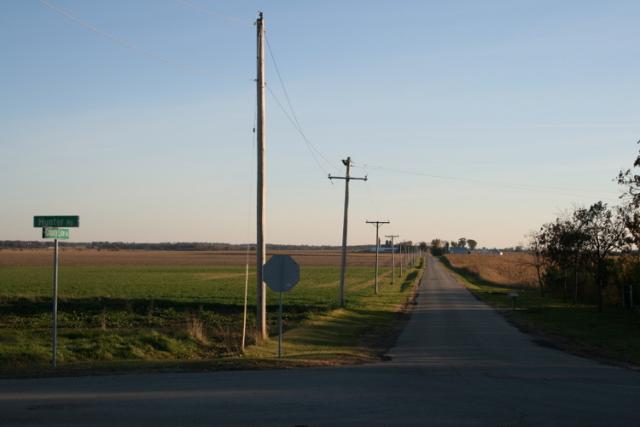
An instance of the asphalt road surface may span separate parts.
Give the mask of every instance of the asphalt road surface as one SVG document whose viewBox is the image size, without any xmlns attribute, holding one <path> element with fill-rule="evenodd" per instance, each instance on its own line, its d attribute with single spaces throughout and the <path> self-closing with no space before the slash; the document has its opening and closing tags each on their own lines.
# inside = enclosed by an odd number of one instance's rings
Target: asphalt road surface
<svg viewBox="0 0 640 427">
<path fill-rule="evenodd" d="M 463 288 L 435 259 L 429 258 L 414 313 L 395 347 L 390 351 L 391 361 L 352 367 L 206 373 L 138 375 L 18 380 L 0 380 L 0 424 L 16 426 L 127 425 L 261 425 L 296 426 L 348 425 L 547 426 L 640 426 L 640 374 L 630 370 L 608 366 L 537 345 Z"/>
</svg>

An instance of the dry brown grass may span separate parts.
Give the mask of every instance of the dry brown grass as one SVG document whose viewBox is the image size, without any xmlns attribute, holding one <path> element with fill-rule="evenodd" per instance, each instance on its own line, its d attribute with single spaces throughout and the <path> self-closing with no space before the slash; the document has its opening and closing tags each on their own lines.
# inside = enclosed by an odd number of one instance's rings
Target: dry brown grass
<svg viewBox="0 0 640 427">
<path fill-rule="evenodd" d="M 189 336 L 195 340 L 199 342 L 204 344 L 208 343 L 207 336 L 206 336 L 204 323 L 193 313 L 187 320 L 186 325 L 186 331 Z"/>
<path fill-rule="evenodd" d="M 455 268 L 464 268 L 471 272 L 477 274 L 482 278 L 493 283 L 505 285 L 513 285 L 523 287 L 537 287 L 538 283 L 536 271 L 533 265 L 533 255 L 526 253 L 507 253 L 501 256 L 497 255 L 481 254 L 450 254 L 445 256 Z"/>
<path fill-rule="evenodd" d="M 60 248 L 60 262 L 67 266 L 213 266 L 245 266 L 246 253 L 242 251 L 159 251 L 137 250 L 107 250 Z M 52 249 L 0 249 L 0 267 L 7 266 L 51 266 Z M 340 251 L 274 251 L 267 254 L 286 253 L 292 255 L 301 266 L 340 266 Z M 375 261 L 375 255 L 371 253 L 349 253 L 348 258 L 348 264 L 354 266 L 366 266 L 373 265 Z M 391 254 L 380 254 L 380 266 L 390 266 L 391 260 Z M 255 265 L 255 253 L 251 252 L 249 258 L 251 265 Z"/>
</svg>

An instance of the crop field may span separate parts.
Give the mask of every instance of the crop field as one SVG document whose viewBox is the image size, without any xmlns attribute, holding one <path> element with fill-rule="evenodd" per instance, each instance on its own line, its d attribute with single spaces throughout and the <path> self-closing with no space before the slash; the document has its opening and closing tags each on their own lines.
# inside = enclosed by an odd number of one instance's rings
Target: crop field
<svg viewBox="0 0 640 427">
<path fill-rule="evenodd" d="M 446 257 L 453 267 L 465 269 L 469 272 L 495 284 L 519 287 L 530 287 L 534 288 L 538 286 L 537 274 L 533 262 L 533 255 L 526 253 L 505 253 L 504 255 L 480 254 L 477 253 L 473 254 L 447 254 Z"/>
<path fill-rule="evenodd" d="M 58 358 L 61 364 L 86 363 L 127 360 L 202 360 L 239 354 L 245 284 L 246 252 L 230 252 L 98 251 L 94 250 L 62 249 L 60 256 L 59 289 L 59 341 Z M 51 293 L 51 250 L 0 250 L 0 371 L 47 365 L 50 358 Z M 340 253 L 307 251 L 291 253 L 301 266 L 301 281 L 295 288 L 284 296 L 285 331 L 294 328 L 302 322 L 337 308 Z M 374 254 L 350 254 L 346 291 L 347 309 L 365 308 L 373 294 Z M 248 280 L 248 326 L 255 323 L 255 268 L 251 265 Z M 277 295 L 268 290 L 268 307 L 270 330 L 274 332 L 277 319 Z M 380 259 L 381 285 L 389 285 L 391 255 L 383 254 Z M 249 335 L 248 344 L 254 343 L 253 335 Z M 248 258 L 254 264 L 254 253 Z"/>
<path fill-rule="evenodd" d="M 60 261 L 63 266 L 153 266 L 244 267 L 247 259 L 247 253 L 243 251 L 156 251 L 134 250 L 104 250 L 64 248 L 61 244 Z M 26 249 L 22 250 L 6 249 L 0 249 L 0 267 L 14 267 L 18 266 L 31 267 L 50 267 L 52 260 L 52 249 Z M 291 255 L 302 266 L 315 266 L 336 267 L 340 266 L 340 251 L 270 251 L 268 255 L 283 253 Z M 373 253 L 349 253 L 348 262 L 350 266 L 372 266 L 375 259 Z M 392 255 L 380 253 L 380 265 L 390 265 Z M 248 257 L 250 265 L 255 266 L 255 252 L 250 252 Z"/>
</svg>

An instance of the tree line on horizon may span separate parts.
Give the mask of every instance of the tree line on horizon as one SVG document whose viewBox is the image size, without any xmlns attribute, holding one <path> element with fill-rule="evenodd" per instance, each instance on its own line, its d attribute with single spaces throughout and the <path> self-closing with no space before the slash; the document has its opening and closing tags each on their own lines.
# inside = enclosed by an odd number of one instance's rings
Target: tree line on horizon
<svg viewBox="0 0 640 427">
<path fill-rule="evenodd" d="M 431 241 L 431 251 L 433 255 L 438 256 L 443 254 L 449 252 L 450 248 L 465 248 L 471 251 L 475 250 L 478 244 L 477 240 L 466 238 L 467 237 L 462 237 L 457 239 L 453 239 L 449 241 L 443 240 L 439 238 L 436 238 Z"/>
</svg>

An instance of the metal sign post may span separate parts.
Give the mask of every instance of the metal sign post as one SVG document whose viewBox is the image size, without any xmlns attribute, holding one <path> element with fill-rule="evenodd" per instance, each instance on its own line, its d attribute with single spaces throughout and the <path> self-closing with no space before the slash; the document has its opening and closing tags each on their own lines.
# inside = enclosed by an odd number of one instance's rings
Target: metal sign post
<svg viewBox="0 0 640 427">
<path fill-rule="evenodd" d="M 264 279 L 271 290 L 279 293 L 279 323 L 278 328 L 279 332 L 278 343 L 278 356 L 280 359 L 283 355 L 283 325 L 282 321 L 283 307 L 283 293 L 291 290 L 299 282 L 300 276 L 300 272 L 299 265 L 288 255 L 273 255 L 264 266 Z"/>
<path fill-rule="evenodd" d="M 54 241 L 53 271 L 53 289 L 52 326 L 52 367 L 56 369 L 57 361 L 57 311 L 58 289 L 58 240 L 57 237 Z"/>
<path fill-rule="evenodd" d="M 279 332 L 278 343 L 278 358 L 282 358 L 282 346 L 283 336 L 282 338 L 283 332 L 282 320 L 283 306 L 283 292 L 279 292 L 279 324 L 278 328 Z"/>
<path fill-rule="evenodd" d="M 42 238 L 54 238 L 54 244 L 52 284 L 52 367 L 56 369 L 57 363 L 57 316 L 58 294 L 59 249 L 59 239 L 69 239 L 69 229 L 57 227 L 79 227 L 79 216 L 34 216 L 33 223 L 35 227 L 42 227 Z"/>
</svg>

